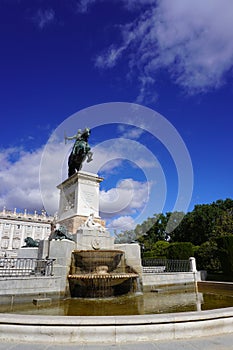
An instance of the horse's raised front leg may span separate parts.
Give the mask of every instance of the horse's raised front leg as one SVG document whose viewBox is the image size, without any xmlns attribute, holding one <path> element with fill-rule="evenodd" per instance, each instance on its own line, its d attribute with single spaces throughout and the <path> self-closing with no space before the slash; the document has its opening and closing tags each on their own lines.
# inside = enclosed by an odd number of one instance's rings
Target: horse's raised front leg
<svg viewBox="0 0 233 350">
<path fill-rule="evenodd" d="M 93 159 L 93 154 L 90 150 L 87 154 L 87 163 L 91 162 Z"/>
</svg>

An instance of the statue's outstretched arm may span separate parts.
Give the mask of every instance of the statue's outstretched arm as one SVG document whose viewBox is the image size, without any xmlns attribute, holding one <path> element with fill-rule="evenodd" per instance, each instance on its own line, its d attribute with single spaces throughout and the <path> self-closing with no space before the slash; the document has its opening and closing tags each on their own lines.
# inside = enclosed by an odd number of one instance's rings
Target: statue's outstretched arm
<svg viewBox="0 0 233 350">
<path fill-rule="evenodd" d="M 67 137 L 66 135 L 66 139 L 68 140 L 72 140 L 77 138 L 77 135 L 75 135 L 71 137 Z"/>
</svg>

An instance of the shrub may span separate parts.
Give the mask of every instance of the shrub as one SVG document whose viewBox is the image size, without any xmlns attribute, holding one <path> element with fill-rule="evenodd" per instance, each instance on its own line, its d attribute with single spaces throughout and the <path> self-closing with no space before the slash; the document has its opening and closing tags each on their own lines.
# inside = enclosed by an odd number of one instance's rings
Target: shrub
<svg viewBox="0 0 233 350">
<path fill-rule="evenodd" d="M 218 247 L 218 254 L 221 264 L 224 275 L 231 276 L 232 281 L 233 279 L 233 235 L 230 235 L 226 236 L 222 236 L 216 239 L 216 240 Z"/>
<path fill-rule="evenodd" d="M 166 254 L 168 259 L 179 260 L 184 260 L 188 259 L 194 255 L 194 247 L 192 243 L 188 242 L 178 242 L 169 244 L 166 250 Z"/>
<path fill-rule="evenodd" d="M 154 244 L 153 245 L 153 251 L 154 257 L 158 259 L 162 259 L 166 258 L 166 251 L 170 244 L 168 243 L 170 242 L 162 241 L 158 241 Z"/>
<path fill-rule="evenodd" d="M 197 269 L 200 270 L 205 270 L 212 273 L 217 272 L 220 270 L 221 265 L 218 256 L 218 249 L 217 245 L 215 241 L 208 241 L 204 243 L 199 247 L 198 247 L 194 254 L 195 257 L 197 262 Z"/>
</svg>

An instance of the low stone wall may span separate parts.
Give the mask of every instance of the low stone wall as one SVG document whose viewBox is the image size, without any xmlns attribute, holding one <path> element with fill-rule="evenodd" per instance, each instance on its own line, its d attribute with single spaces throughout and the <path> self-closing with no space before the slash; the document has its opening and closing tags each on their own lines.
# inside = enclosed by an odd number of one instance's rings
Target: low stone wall
<svg viewBox="0 0 233 350">
<path fill-rule="evenodd" d="M 0 341 L 7 342 L 47 343 L 52 344 L 60 343 L 67 344 L 111 344 L 128 343 L 151 342 L 161 340 L 185 339 L 223 334 L 232 333 L 233 315 L 233 308 L 197 312 L 178 313 L 159 315 L 129 316 L 75 317 L 41 316 L 0 314 Z"/>
<path fill-rule="evenodd" d="M 166 273 L 160 272 L 158 273 L 144 273 L 142 274 L 142 278 L 143 290 L 146 291 L 153 291 L 155 288 L 164 286 L 193 284 L 194 283 L 198 281 L 200 281 L 200 273 L 198 272 L 182 272 Z"/>
<path fill-rule="evenodd" d="M 71 259 L 71 253 L 75 246 L 74 242 L 68 240 L 56 241 L 55 240 L 50 242 L 50 259 L 55 259 L 53 266 L 53 276 L 34 276 L 0 277 L 0 296 L 21 296 L 28 295 L 37 297 L 38 295 L 47 294 L 45 295 L 52 294 L 59 297 L 59 296 L 69 295 L 69 287 L 68 283 L 67 276 L 69 272 Z M 23 248 L 22 251 L 28 253 L 34 251 L 29 248 Z"/>
<path fill-rule="evenodd" d="M 133 268 L 141 277 L 142 272 L 141 257 L 140 249 L 140 245 L 138 243 L 134 243 L 132 244 L 114 244 L 114 249 L 118 249 L 124 251 L 125 254 L 126 264 Z"/>
<path fill-rule="evenodd" d="M 55 293 L 59 294 L 61 290 L 60 289 L 60 284 L 61 277 L 49 276 L 35 277 L 31 276 L 29 277 L 16 277 L 0 278 L 0 296 L 4 296 L 27 295 L 35 295 L 51 293 Z"/>
</svg>

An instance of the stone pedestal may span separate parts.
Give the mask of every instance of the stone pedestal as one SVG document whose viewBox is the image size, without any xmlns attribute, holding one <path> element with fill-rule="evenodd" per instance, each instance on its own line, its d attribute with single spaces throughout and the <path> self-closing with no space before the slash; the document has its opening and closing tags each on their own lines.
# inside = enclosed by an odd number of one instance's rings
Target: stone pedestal
<svg viewBox="0 0 233 350">
<path fill-rule="evenodd" d="M 57 222 L 61 225 L 65 225 L 69 232 L 76 233 L 77 229 L 84 223 L 89 215 L 93 213 L 96 220 L 104 227 L 104 221 L 101 221 L 99 214 L 99 184 L 104 180 L 96 174 L 80 171 L 68 178 L 64 182 L 57 186 L 58 189 L 60 189 L 60 198 L 58 216 Z"/>
<path fill-rule="evenodd" d="M 38 248 L 36 247 L 23 247 L 18 250 L 17 258 L 24 258 L 37 259 L 38 257 Z"/>
<path fill-rule="evenodd" d="M 51 259 L 55 259 L 53 268 L 54 276 L 60 278 L 60 288 L 61 294 L 68 295 L 69 295 L 69 287 L 68 283 L 67 276 L 69 273 L 71 261 L 71 254 L 72 252 L 75 248 L 75 242 L 69 240 L 63 239 L 65 240 L 53 240 L 50 242 L 49 253 L 49 258 Z"/>
<path fill-rule="evenodd" d="M 190 265 L 190 272 L 197 272 L 196 263 L 196 259 L 194 257 L 190 257 L 189 259 Z"/>
<path fill-rule="evenodd" d="M 77 232 L 76 236 L 77 248 L 75 249 L 82 250 L 89 250 L 110 249 L 114 249 L 114 237 L 111 237 L 109 232 L 108 231 L 104 231 L 100 232 L 97 228 L 89 229 L 86 227 L 82 228 L 80 228 Z"/>
<path fill-rule="evenodd" d="M 45 258 L 49 256 L 49 241 L 48 239 L 46 240 L 42 240 L 39 242 L 38 253 L 38 259 L 47 259 Z"/>
</svg>

